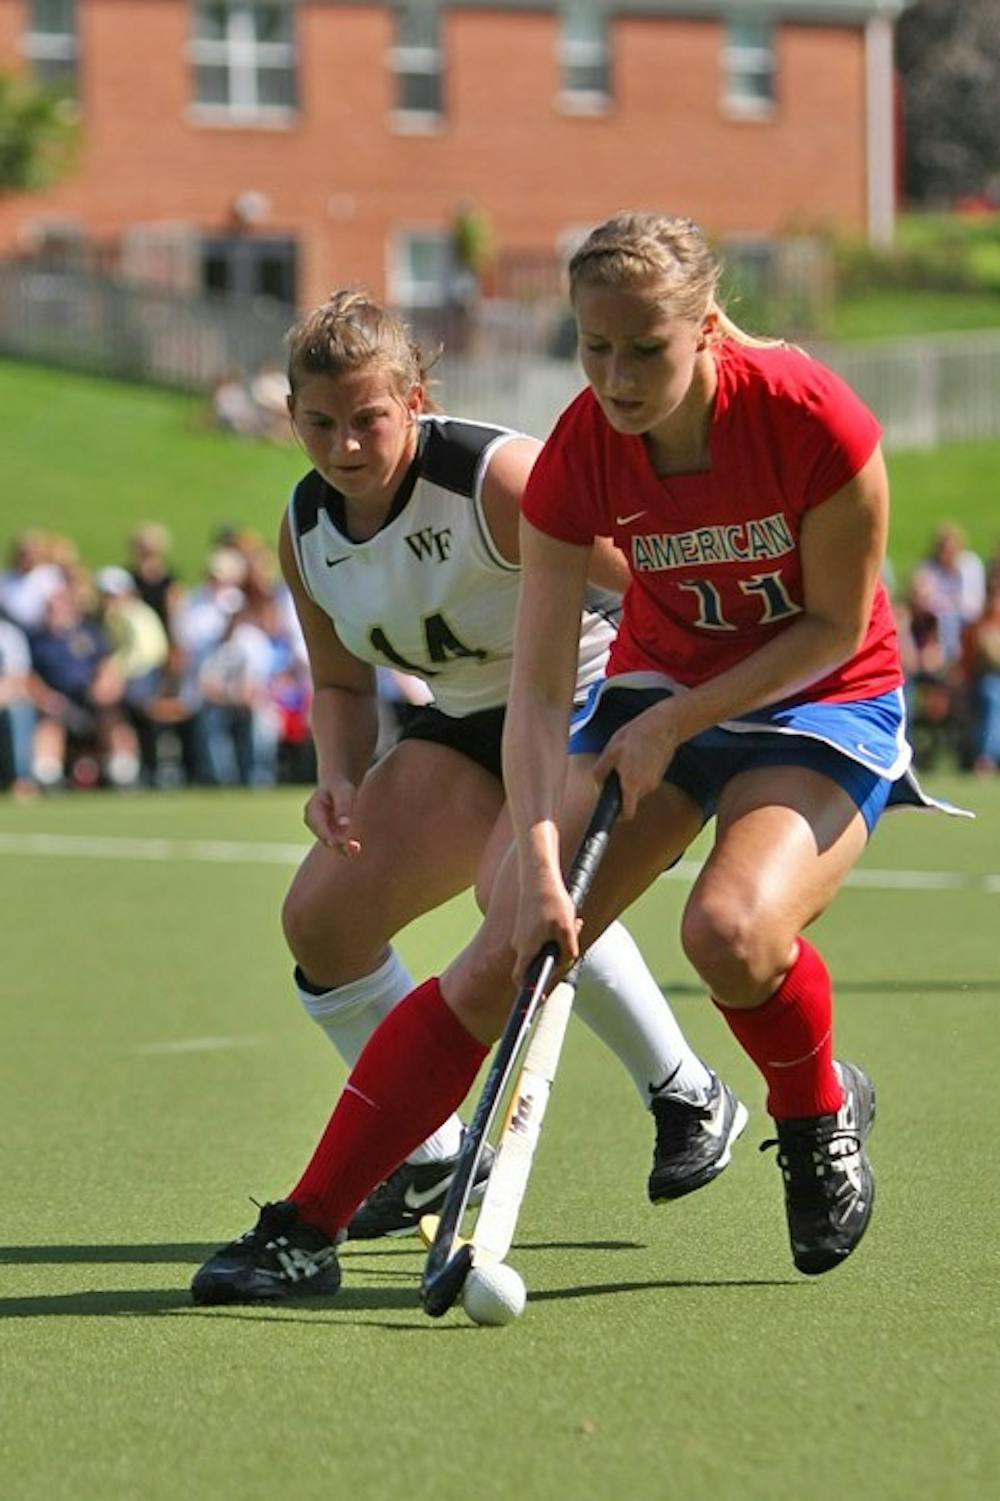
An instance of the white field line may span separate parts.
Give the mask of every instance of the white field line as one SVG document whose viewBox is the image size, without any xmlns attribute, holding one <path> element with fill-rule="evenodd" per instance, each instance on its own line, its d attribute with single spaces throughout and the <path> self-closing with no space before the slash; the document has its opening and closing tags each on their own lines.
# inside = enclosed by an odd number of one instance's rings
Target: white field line
<svg viewBox="0 0 1000 1501">
<path fill-rule="evenodd" d="M 137 1054 L 147 1056 L 210 1052 L 257 1046 L 262 1039 L 250 1036 L 206 1036 L 137 1045 L 132 1051 Z"/>
<path fill-rule="evenodd" d="M 311 846 L 293 843 L 92 836 L 0 833 L 0 856 L 43 856 L 67 858 L 173 862 L 298 865 Z M 871 889 L 925 891 L 979 891 L 1000 895 L 1000 875 L 945 871 L 884 870 L 864 867 L 849 874 L 846 885 Z M 701 869 L 699 861 L 682 861 L 661 875 L 660 879 L 691 882 Z"/>
<path fill-rule="evenodd" d="M 131 860 L 154 862 L 191 861 L 201 863 L 269 863 L 298 865 L 308 850 L 309 845 L 234 841 L 181 840 L 146 838 L 36 834 L 17 835 L 0 833 L 0 854 Z"/>
</svg>

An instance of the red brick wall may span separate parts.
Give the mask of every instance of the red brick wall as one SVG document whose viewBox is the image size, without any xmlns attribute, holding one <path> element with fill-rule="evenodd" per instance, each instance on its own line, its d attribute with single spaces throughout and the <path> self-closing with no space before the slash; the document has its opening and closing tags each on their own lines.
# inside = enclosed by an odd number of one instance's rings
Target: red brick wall
<svg viewBox="0 0 1000 1501">
<path fill-rule="evenodd" d="M 554 17 L 546 12 L 446 11 L 446 118 L 441 130 L 429 135 L 402 135 L 391 126 L 390 18 L 382 8 L 302 5 L 299 12 L 300 118 L 287 129 L 205 125 L 191 118 L 186 57 L 187 9 L 184 0 L 79 0 L 86 149 L 77 178 L 41 194 L 0 201 L 0 254 L 13 248 L 24 225 L 37 218 L 77 217 L 96 238 L 111 238 L 127 223 L 182 220 L 213 232 L 226 225 L 236 193 L 251 188 L 266 194 L 272 207 L 262 230 L 297 236 L 302 251 L 302 301 L 312 303 L 338 282 L 362 279 L 383 291 L 387 240 L 392 224 L 445 226 L 465 198 L 489 214 L 497 244 L 507 250 L 551 249 L 560 233 L 624 206 L 660 207 L 691 214 L 713 232 L 768 232 L 836 224 L 860 230 L 864 221 L 864 42 L 859 28 L 784 26 L 779 30 L 778 105 L 769 122 L 728 119 L 721 108 L 720 28 L 709 20 L 622 18 L 614 23 L 614 97 L 608 113 L 593 118 L 567 114 L 558 108 Z M 14 61 L 22 0 L 0 0 L 0 64 Z"/>
</svg>

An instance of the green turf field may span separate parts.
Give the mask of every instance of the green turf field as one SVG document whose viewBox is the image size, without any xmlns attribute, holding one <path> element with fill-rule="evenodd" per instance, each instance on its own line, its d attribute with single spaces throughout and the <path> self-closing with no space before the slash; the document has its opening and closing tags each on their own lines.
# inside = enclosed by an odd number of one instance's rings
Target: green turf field
<svg viewBox="0 0 1000 1501">
<path fill-rule="evenodd" d="M 421 1254 L 406 1240 L 348 1249 L 343 1294 L 326 1304 L 258 1309 L 194 1309 L 185 1289 L 203 1256 L 255 1218 L 248 1197 L 280 1197 L 297 1175 L 343 1076 L 334 1055 L 291 1000 L 277 910 L 302 838 L 300 793 L 67 794 L 28 806 L 0 805 L 0 890 L 5 920 L 3 1021 L 5 1186 L 0 1277 L 0 1495 L 13 1501 L 254 1501 L 265 1498 L 443 1501 L 714 1497 L 719 1501 L 970 1501 L 1000 1494 L 997 1284 L 996 1019 L 1000 988 L 1000 781 L 936 780 L 935 789 L 976 807 L 978 822 L 900 815 L 886 820 L 861 867 L 816 932 L 838 982 L 839 1049 L 869 1066 L 880 1092 L 872 1148 L 880 1192 L 871 1232 L 851 1263 L 817 1281 L 797 1276 L 787 1255 L 778 1170 L 755 1147 L 769 1132 L 756 1075 L 700 995 L 674 941 L 688 871 L 660 881 L 629 918 L 693 1041 L 744 1094 L 752 1121 L 727 1174 L 703 1193 L 655 1212 L 643 1200 L 651 1132 L 623 1073 L 573 1024 L 512 1257 L 531 1289 L 525 1317 L 507 1330 L 477 1329 L 458 1310 L 433 1323 L 416 1306 Z M 439 967 L 470 929 L 466 899 L 406 933 L 401 947 L 417 974 Z"/>
</svg>

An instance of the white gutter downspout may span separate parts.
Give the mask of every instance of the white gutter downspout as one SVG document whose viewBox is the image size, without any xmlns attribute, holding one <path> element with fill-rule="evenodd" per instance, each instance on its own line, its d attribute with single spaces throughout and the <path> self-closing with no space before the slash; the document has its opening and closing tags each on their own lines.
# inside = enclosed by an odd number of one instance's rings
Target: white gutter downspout
<svg viewBox="0 0 1000 1501">
<path fill-rule="evenodd" d="M 891 246 L 894 232 L 896 190 L 893 25 L 888 15 L 881 14 L 872 17 L 865 25 L 867 222 L 869 241 L 876 246 Z"/>
</svg>

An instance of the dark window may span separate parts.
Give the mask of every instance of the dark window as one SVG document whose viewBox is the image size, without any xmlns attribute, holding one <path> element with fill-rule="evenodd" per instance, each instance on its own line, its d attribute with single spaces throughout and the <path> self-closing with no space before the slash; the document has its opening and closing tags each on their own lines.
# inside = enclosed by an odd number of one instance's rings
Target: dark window
<svg viewBox="0 0 1000 1501">
<path fill-rule="evenodd" d="M 752 115 L 769 115 L 773 109 L 775 98 L 775 57 L 773 24 L 767 17 L 730 18 L 726 24 L 723 54 L 723 104 L 734 112 Z"/>
<path fill-rule="evenodd" d="M 76 30 L 76 0 L 30 0 L 27 10 L 27 29 L 22 39 L 22 51 L 30 61 L 34 76 L 39 83 L 56 88 L 71 97 L 77 96 L 78 40 Z"/>
<path fill-rule="evenodd" d="M 437 5 L 424 0 L 412 0 L 397 7 L 395 14 L 395 34 L 390 63 L 395 75 L 395 108 L 398 113 L 427 117 L 439 117 L 443 111 L 443 57 L 440 32 L 440 15 Z"/>
<path fill-rule="evenodd" d="M 292 305 L 296 303 L 297 285 L 297 247 L 294 240 L 277 237 L 231 235 L 205 238 L 202 243 L 202 282 L 207 290 L 271 298 Z"/>
<path fill-rule="evenodd" d="M 297 106 L 296 61 L 293 0 L 192 0 L 192 26 L 189 55 L 193 70 L 194 102 L 203 108 L 239 118 L 291 113 Z"/>
</svg>

